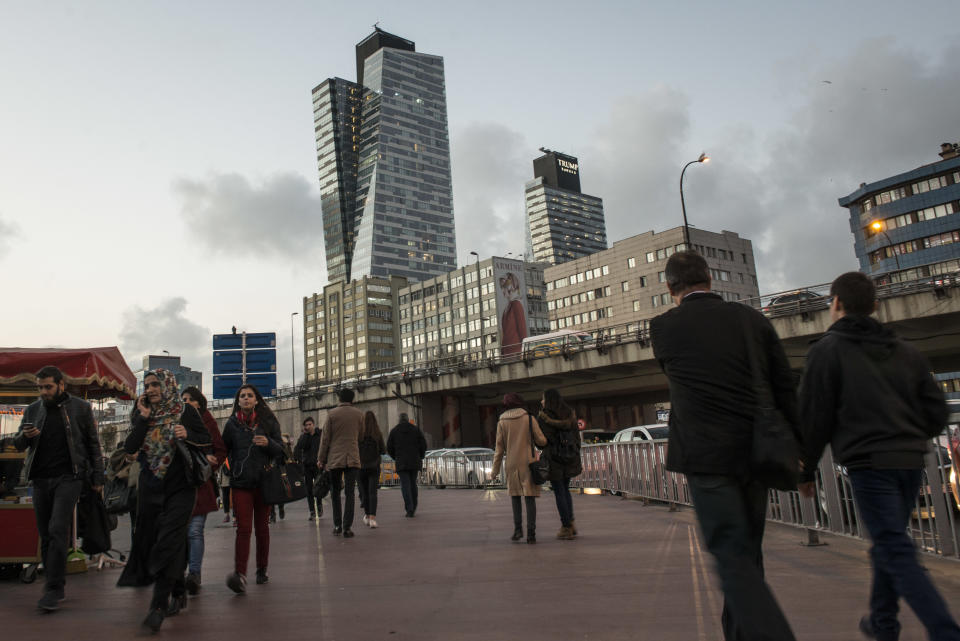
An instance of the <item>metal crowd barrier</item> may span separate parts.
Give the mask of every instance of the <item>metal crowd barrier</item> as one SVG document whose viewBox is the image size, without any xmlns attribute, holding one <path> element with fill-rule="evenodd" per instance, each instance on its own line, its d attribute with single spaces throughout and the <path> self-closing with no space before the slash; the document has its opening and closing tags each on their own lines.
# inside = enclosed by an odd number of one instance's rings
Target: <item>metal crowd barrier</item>
<svg viewBox="0 0 960 641">
<path fill-rule="evenodd" d="M 667 441 L 659 441 L 585 444 L 581 448 L 583 473 L 571 482 L 572 487 L 595 488 L 675 505 L 693 506 L 685 476 L 665 470 Z M 950 454 L 950 448 L 960 452 L 960 447 L 945 434 L 933 440 L 932 450 L 927 456 L 921 489 L 911 516 L 909 531 L 918 547 L 928 553 L 960 559 L 960 528 L 958 524 L 960 497 L 957 486 L 960 475 L 958 456 Z M 815 497 L 803 498 L 798 492 L 770 490 L 767 520 L 806 529 L 812 543 L 819 532 L 866 539 L 846 469 L 835 463 L 828 446 L 818 468 Z"/>
<path fill-rule="evenodd" d="M 496 482 L 490 483 L 493 463 L 494 450 L 484 448 L 450 448 L 427 452 L 419 479 L 420 486 L 430 486 L 440 489 L 451 487 L 481 488 L 490 485 L 502 485 L 501 479 L 496 479 Z"/>
</svg>

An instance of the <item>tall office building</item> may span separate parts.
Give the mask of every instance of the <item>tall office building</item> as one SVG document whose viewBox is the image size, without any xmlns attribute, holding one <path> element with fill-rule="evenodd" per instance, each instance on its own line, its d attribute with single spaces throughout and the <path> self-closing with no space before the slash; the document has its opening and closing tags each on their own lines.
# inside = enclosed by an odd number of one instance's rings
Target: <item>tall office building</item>
<svg viewBox="0 0 960 641">
<path fill-rule="evenodd" d="M 862 271 L 881 283 L 908 281 L 957 271 L 960 267 L 960 208 L 960 143 L 943 143 L 940 154 L 942 160 L 868 184 L 862 183 L 857 190 L 837 201 L 848 210 L 851 230 L 854 235 L 854 249 Z"/>
<path fill-rule="evenodd" d="M 399 276 L 418 281 L 449 272 L 457 265 L 443 58 L 416 52 L 413 42 L 377 29 L 356 46 L 357 83 L 333 77 L 312 90 L 328 275 L 331 281 L 341 279 L 347 282 L 365 276 Z"/>
<path fill-rule="evenodd" d="M 556 265 L 607 249 L 607 244 L 602 199 L 582 193 L 580 188 L 579 165 L 577 158 L 542 148 L 545 155 L 534 160 L 534 179 L 525 184 L 526 240 L 526 259 Z"/>
</svg>

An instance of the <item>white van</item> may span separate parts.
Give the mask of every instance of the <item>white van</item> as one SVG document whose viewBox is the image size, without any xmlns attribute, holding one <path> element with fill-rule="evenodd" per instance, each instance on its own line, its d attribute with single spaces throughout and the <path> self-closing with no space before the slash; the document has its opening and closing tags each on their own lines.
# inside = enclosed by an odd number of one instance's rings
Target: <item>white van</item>
<svg viewBox="0 0 960 641">
<path fill-rule="evenodd" d="M 636 426 L 620 430 L 614 437 L 613 442 L 648 441 L 656 441 L 668 439 L 669 430 L 668 425 L 663 423 L 640 426 Z"/>
</svg>

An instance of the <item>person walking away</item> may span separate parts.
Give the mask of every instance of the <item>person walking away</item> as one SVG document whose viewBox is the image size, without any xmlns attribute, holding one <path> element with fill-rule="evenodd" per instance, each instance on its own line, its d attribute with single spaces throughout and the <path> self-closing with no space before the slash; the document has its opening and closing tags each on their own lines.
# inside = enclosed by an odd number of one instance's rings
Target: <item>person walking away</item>
<svg viewBox="0 0 960 641">
<path fill-rule="evenodd" d="M 196 498 L 197 491 L 187 480 L 184 456 L 176 441 L 187 441 L 201 447 L 211 444 L 209 434 L 198 411 L 182 402 L 174 373 L 159 368 L 144 375 L 144 395 L 139 397 L 131 415 L 131 429 L 123 447 L 131 458 L 136 455 L 141 467 L 138 489 L 137 521 L 131 554 L 118 581 L 117 586 L 143 586 L 153 583 L 153 593 L 148 614 L 142 624 L 156 633 L 166 616 L 176 614 L 187 605 L 182 573 L 186 564 L 188 526 Z"/>
<path fill-rule="evenodd" d="M 290 443 L 290 437 L 286 434 L 282 434 L 281 441 L 283 452 L 283 459 L 288 462 L 293 460 L 293 452 Z M 285 509 L 284 504 L 270 505 L 270 512 L 269 523 L 273 524 L 277 522 L 277 513 L 279 513 L 279 519 L 282 520 L 285 518 Z"/>
<path fill-rule="evenodd" d="M 904 599 L 925 627 L 931 641 L 960 641 L 960 628 L 917 557 L 916 549 L 907 530 L 921 483 L 924 460 L 930 439 L 941 434 L 949 415 L 942 391 L 922 354 L 872 317 L 877 307 L 875 286 L 869 277 L 859 272 L 849 272 L 838 277 L 830 286 L 832 326 L 809 350 L 800 393 L 801 424 L 804 436 L 804 452 L 800 491 L 806 496 L 814 496 L 814 473 L 826 444 L 830 442 L 835 461 L 847 469 L 860 515 L 873 543 L 870 552 L 873 576 L 868 615 L 862 618 L 858 627 L 866 637 L 883 641 L 898 640 L 901 626 L 897 618 L 899 598 Z"/>
<path fill-rule="evenodd" d="M 671 407 L 666 468 L 686 475 L 705 545 L 715 559 L 725 600 L 721 620 L 726 641 L 771 639 L 792 641 L 795 637 L 763 575 L 762 543 L 769 490 L 753 477 L 748 467 L 756 409 L 753 374 L 746 340 L 755 342 L 775 403 L 792 427 L 797 428 L 797 402 L 792 373 L 776 332 L 762 313 L 712 293 L 709 268 L 703 257 L 690 250 L 671 255 L 665 267 L 666 284 L 677 306 L 651 320 L 651 332 L 654 354 L 669 382 Z"/>
<path fill-rule="evenodd" d="M 27 451 L 22 475 L 33 484 L 33 505 L 40 541 L 40 548 L 45 577 L 43 593 L 37 605 L 40 611 L 55 612 L 65 596 L 65 575 L 73 512 L 85 483 L 89 483 L 94 491 L 102 493 L 104 474 L 102 451 L 90 404 L 67 393 L 62 372 L 57 367 L 45 366 L 36 373 L 39 398 L 25 409 L 18 434 L 14 440 L 14 447 L 19 451 Z"/>
<path fill-rule="evenodd" d="M 264 502 L 260 486 L 264 467 L 282 454 L 281 433 L 279 423 L 257 388 L 250 384 L 244 384 L 236 393 L 232 414 L 225 425 L 223 439 L 227 448 L 233 507 L 237 520 L 235 543 L 234 570 L 226 579 L 227 587 L 238 594 L 246 592 L 251 533 L 256 533 L 256 584 L 268 583 L 267 571 L 270 541 L 268 520 L 270 507 Z"/>
<path fill-rule="evenodd" d="M 317 460 L 321 438 L 320 433 L 313 418 L 308 416 L 303 421 L 303 432 L 299 438 L 294 449 L 294 459 L 303 466 L 310 520 L 315 520 L 318 516 L 322 516 L 322 497 L 317 497 L 316 481 L 318 474 Z"/>
<path fill-rule="evenodd" d="M 207 409 L 207 400 L 197 387 L 191 386 L 182 391 L 182 400 L 200 413 L 204 425 L 209 435 L 212 446 L 211 451 L 206 456 L 211 465 L 213 474 L 209 480 L 197 490 L 197 498 L 188 528 L 188 573 L 185 580 L 186 591 L 192 595 L 198 594 L 202 581 L 202 563 L 204 552 L 204 529 L 208 514 L 217 511 L 216 493 L 213 473 L 215 474 L 226 458 L 227 452 L 216 420 Z"/>
<path fill-rule="evenodd" d="M 408 415 L 400 412 L 398 424 L 390 431 L 387 441 L 387 452 L 394 460 L 399 480 L 407 518 L 414 518 L 418 505 L 418 494 L 417 477 L 422 467 L 422 462 L 426 452 L 426 441 L 422 431 L 416 426 L 410 423 Z"/>
<path fill-rule="evenodd" d="M 491 480 L 498 478 L 502 465 L 513 512 L 514 530 L 511 540 L 518 541 L 523 537 L 521 497 L 527 513 L 527 544 L 536 544 L 536 506 L 535 499 L 540 495 L 540 486 L 533 482 L 529 466 L 536 458 L 533 452 L 534 443 L 540 447 L 547 446 L 547 441 L 536 419 L 526 411 L 522 397 L 515 393 L 507 393 L 503 399 L 504 410 L 497 424 L 496 443 Z"/>
<path fill-rule="evenodd" d="M 365 411 L 363 421 L 363 427 L 361 431 L 358 446 L 361 465 L 359 473 L 359 489 L 361 504 L 366 513 L 362 521 L 371 528 L 377 528 L 376 514 L 377 510 L 377 495 L 379 484 L 381 457 L 386 451 L 384 440 L 375 415 L 370 411 Z"/>
<path fill-rule="evenodd" d="M 561 523 L 561 527 L 557 534 L 557 539 L 570 540 L 575 538 L 577 533 L 570 490 L 570 481 L 582 472 L 582 464 L 580 454 L 580 437 L 576 414 L 563 400 L 558 390 L 550 388 L 544 391 L 541 403 L 542 407 L 537 418 L 543 433 L 547 440 L 547 447 L 542 454 L 549 460 L 550 482 L 555 498 Z"/>
<path fill-rule="evenodd" d="M 353 537 L 352 525 L 354 513 L 355 487 L 360 466 L 360 460 L 358 443 L 360 433 L 363 427 L 363 412 L 352 405 L 354 391 L 343 387 L 338 393 L 339 404 L 328 412 L 322 431 L 321 445 L 318 455 L 318 466 L 320 470 L 329 469 L 330 475 L 334 526 L 333 535 L 343 535 L 345 539 Z M 344 493 L 344 502 L 341 503 L 341 489 Z"/>
</svg>

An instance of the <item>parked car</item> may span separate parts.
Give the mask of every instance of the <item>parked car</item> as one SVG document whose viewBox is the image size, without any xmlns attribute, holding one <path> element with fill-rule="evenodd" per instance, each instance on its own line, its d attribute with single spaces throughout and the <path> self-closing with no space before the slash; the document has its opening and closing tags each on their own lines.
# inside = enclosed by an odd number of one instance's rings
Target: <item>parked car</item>
<svg viewBox="0 0 960 641">
<path fill-rule="evenodd" d="M 658 423 L 649 425 L 629 427 L 617 432 L 613 439 L 614 442 L 647 441 L 663 440 L 668 438 L 669 429 L 667 424 Z"/>
<path fill-rule="evenodd" d="M 434 456 L 430 456 L 430 466 L 427 475 L 428 483 L 435 485 L 438 489 L 442 489 L 449 485 L 480 488 L 490 480 L 493 462 L 494 450 L 487 448 L 448 448 L 436 452 Z"/>
</svg>

